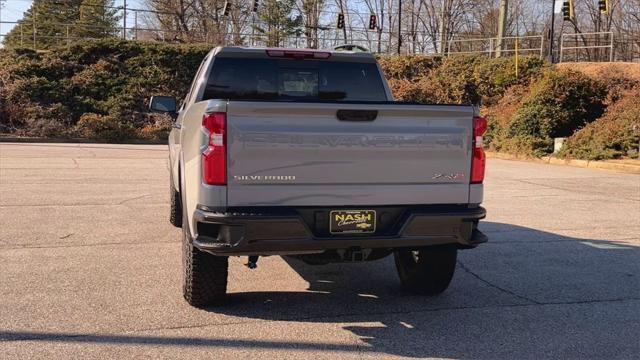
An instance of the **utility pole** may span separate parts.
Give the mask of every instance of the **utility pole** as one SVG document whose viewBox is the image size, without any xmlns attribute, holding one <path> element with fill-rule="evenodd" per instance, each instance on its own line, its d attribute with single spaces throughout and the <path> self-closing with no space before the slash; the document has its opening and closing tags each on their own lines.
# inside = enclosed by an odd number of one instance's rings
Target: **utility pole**
<svg viewBox="0 0 640 360">
<path fill-rule="evenodd" d="M 0 0 L 0 35 L 2 35 L 2 18 L 1 13 L 2 15 L 2 9 L 4 5 L 4 0 Z"/>
<path fill-rule="evenodd" d="M 138 40 L 138 11 L 134 11 L 134 36 L 135 40 Z"/>
<path fill-rule="evenodd" d="M 37 8 L 34 7 L 33 12 L 33 24 L 32 28 L 33 30 L 33 50 L 36 51 L 37 49 L 37 38 L 36 40 L 37 32 L 36 26 L 37 20 Z"/>
<path fill-rule="evenodd" d="M 127 35 L 126 37 L 127 25 L 127 0 L 123 0 L 124 4 L 123 5 L 123 39 L 125 39 L 126 41 Z"/>
<path fill-rule="evenodd" d="M 402 9 L 402 0 L 398 0 L 398 41 L 397 54 L 399 55 L 401 52 L 402 40 L 401 29 Z"/>
<path fill-rule="evenodd" d="M 445 53 L 445 48 L 446 48 L 445 44 L 447 40 L 447 30 L 448 16 L 446 15 L 448 12 L 448 0 L 442 0 L 441 16 L 440 23 L 440 53 L 443 54 Z"/>
<path fill-rule="evenodd" d="M 319 18 L 320 14 L 319 9 L 319 0 L 315 0 L 314 5 L 315 5 L 314 26 L 313 32 L 314 34 L 314 38 L 313 40 L 315 49 L 321 48 L 320 44 L 319 43 L 319 35 L 318 37 L 319 31 Z"/>
<path fill-rule="evenodd" d="M 504 39 L 507 21 L 508 11 L 508 0 L 500 0 L 500 8 L 498 25 L 497 46 L 496 57 L 501 57 L 504 46 Z"/>
<path fill-rule="evenodd" d="M 549 49 L 549 58 L 552 64 L 553 62 L 554 64 L 554 41 L 555 33 L 554 35 L 555 29 L 555 8 L 556 0 L 551 0 L 552 6 L 552 10 L 550 30 L 549 38 L 550 42 Z"/>
</svg>

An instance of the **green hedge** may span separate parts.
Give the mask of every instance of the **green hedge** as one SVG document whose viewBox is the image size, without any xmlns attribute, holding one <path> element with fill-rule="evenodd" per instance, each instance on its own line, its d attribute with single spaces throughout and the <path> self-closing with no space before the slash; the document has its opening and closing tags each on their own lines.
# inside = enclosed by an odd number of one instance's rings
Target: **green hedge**
<svg viewBox="0 0 640 360">
<path fill-rule="evenodd" d="M 636 103 L 628 91 L 638 88 L 639 84 L 617 74 L 609 74 L 599 80 L 573 71 L 560 71 L 536 57 L 520 57 L 517 71 L 514 57 L 491 59 L 481 56 L 460 56 L 448 57 L 416 56 L 380 56 L 378 60 L 397 100 L 425 103 L 464 103 L 481 105 L 483 114 L 488 114 L 489 126 L 485 141 L 492 150 L 541 156 L 552 152 L 553 137 L 570 136 L 564 156 L 583 158 L 606 158 L 623 156 L 633 151 L 634 134 L 629 129 L 639 117 Z M 211 47 L 206 46 L 165 44 L 112 40 L 86 42 L 41 53 L 21 49 L 0 50 L 0 132 L 27 136 L 88 138 L 113 142 L 132 139 L 165 139 L 170 129 L 169 118 L 147 112 L 147 98 L 157 94 L 175 95 L 178 99 L 185 96 L 199 64 Z M 624 102 L 625 106 L 614 106 L 602 117 L 608 105 Z"/>
<path fill-rule="evenodd" d="M 167 119 L 147 112 L 146 99 L 155 94 L 168 94 L 180 98 L 185 95 L 198 65 L 210 48 L 199 46 L 184 46 L 112 40 L 86 42 L 45 53 L 37 53 L 27 50 L 1 50 L 0 55 L 0 76 L 6 81 L 0 91 L 0 131 L 29 136 L 63 136 L 84 137 L 112 141 L 129 138 L 164 138 L 169 127 Z M 512 59 L 489 60 L 480 56 L 466 56 L 446 58 L 423 56 L 383 56 L 378 59 L 398 100 L 432 103 L 492 103 L 512 84 L 526 83 L 539 72 L 543 65 L 542 61 L 525 57 L 520 63 L 520 78 L 515 77 L 515 64 Z"/>
<path fill-rule="evenodd" d="M 527 84 L 541 73 L 545 65 L 543 61 L 535 57 L 522 57 L 518 63 L 518 76 L 516 76 L 516 64 L 514 58 L 487 59 L 483 56 L 458 56 L 445 58 L 421 56 L 389 56 L 378 59 L 384 71 L 396 98 L 402 101 L 413 101 L 429 103 L 464 103 L 488 105 L 494 104 L 510 86 L 521 84 Z"/>
<path fill-rule="evenodd" d="M 182 97 L 186 94 L 197 67 L 210 48 L 201 46 L 181 46 L 127 41 L 106 40 L 83 43 L 39 54 L 29 50 L 1 50 L 0 55 L 0 78 L 4 79 L 0 94 L 0 131 L 27 136 L 52 137 L 82 137 L 114 141 L 135 138 L 165 138 L 170 126 L 166 118 L 147 112 L 147 99 L 153 94 L 164 94 Z"/>
<path fill-rule="evenodd" d="M 565 157 L 594 160 L 619 158 L 628 156 L 638 159 L 638 148 L 640 144 L 640 89 L 634 89 L 623 94 L 620 100 L 609 108 L 603 117 L 587 125 L 569 137 L 559 155 Z"/>
<path fill-rule="evenodd" d="M 568 71 L 560 72 L 550 70 L 546 72 L 540 80 L 533 84 L 527 97 L 510 124 L 508 130 L 510 136 L 525 135 L 541 138 L 565 137 L 570 135 L 577 129 L 598 118 L 603 114 L 605 107 L 604 102 L 607 94 L 605 86 L 597 80 L 591 79 L 580 73 Z"/>
</svg>

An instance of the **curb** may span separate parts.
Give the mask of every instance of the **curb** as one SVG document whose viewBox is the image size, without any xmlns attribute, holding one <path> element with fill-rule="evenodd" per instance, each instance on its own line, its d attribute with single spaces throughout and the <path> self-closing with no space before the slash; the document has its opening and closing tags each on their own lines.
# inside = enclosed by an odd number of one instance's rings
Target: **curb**
<svg viewBox="0 0 640 360">
<path fill-rule="evenodd" d="M 99 144 L 118 144 L 141 145 L 166 145 L 168 140 L 153 140 L 131 139 L 125 139 L 122 141 L 116 142 L 112 142 L 89 139 L 77 138 L 40 138 L 24 137 L 4 136 L 0 136 L 0 143 L 10 142 L 17 143 L 76 143 Z"/>
<path fill-rule="evenodd" d="M 510 160 L 531 162 L 544 164 L 561 165 L 575 167 L 608 170 L 637 174 L 640 174 L 640 161 L 636 164 L 607 161 L 596 161 L 572 159 L 563 159 L 547 156 L 539 158 L 526 157 L 505 153 L 485 151 L 487 158 L 493 158 L 505 160 Z"/>
</svg>

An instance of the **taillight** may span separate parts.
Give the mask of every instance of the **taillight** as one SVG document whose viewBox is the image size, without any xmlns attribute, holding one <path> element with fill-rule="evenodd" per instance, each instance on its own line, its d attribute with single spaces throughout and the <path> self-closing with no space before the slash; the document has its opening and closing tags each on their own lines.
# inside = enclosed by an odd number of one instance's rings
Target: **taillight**
<svg viewBox="0 0 640 360">
<path fill-rule="evenodd" d="M 226 113 L 222 112 L 215 112 L 213 113 L 205 114 L 202 121 L 202 125 L 203 129 L 208 136 L 208 146 L 202 154 L 202 170 L 204 182 L 211 185 L 226 185 Z"/>
<path fill-rule="evenodd" d="M 473 152 L 471 174 L 471 183 L 483 183 L 486 164 L 486 158 L 483 146 L 483 136 L 487 129 L 487 121 L 484 117 L 476 116 L 473 119 Z"/>
<path fill-rule="evenodd" d="M 330 52 L 315 51 L 301 50 L 279 49 L 266 49 L 266 54 L 270 57 L 284 57 L 296 59 L 300 60 L 305 59 L 327 59 L 331 56 Z"/>
</svg>

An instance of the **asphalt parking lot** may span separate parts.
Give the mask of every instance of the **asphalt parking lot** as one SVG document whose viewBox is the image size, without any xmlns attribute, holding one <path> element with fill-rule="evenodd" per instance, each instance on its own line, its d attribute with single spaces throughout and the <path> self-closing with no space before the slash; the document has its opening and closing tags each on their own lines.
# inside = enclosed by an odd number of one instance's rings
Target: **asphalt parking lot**
<svg viewBox="0 0 640 360">
<path fill-rule="evenodd" d="M 491 240 L 481 248 L 460 252 L 459 265 L 451 288 L 438 298 L 427 298 L 401 293 L 391 258 L 364 264 L 343 264 L 314 267 L 278 257 L 262 258 L 256 271 L 243 267 L 244 258 L 232 258 L 230 270 L 230 295 L 227 307 L 202 310 L 193 309 L 182 300 L 179 231 L 168 223 L 168 179 L 166 146 L 0 143 L 0 358 L 298 358 L 364 358 L 373 357 L 519 359 L 561 358 L 640 359 L 640 175 L 490 159 L 485 189 L 488 217 L 481 227 Z"/>
</svg>

